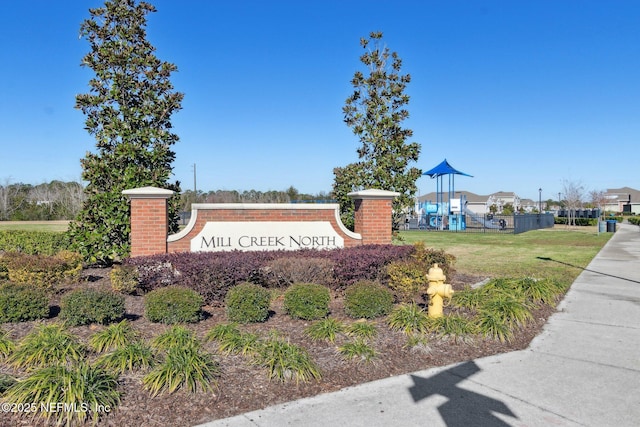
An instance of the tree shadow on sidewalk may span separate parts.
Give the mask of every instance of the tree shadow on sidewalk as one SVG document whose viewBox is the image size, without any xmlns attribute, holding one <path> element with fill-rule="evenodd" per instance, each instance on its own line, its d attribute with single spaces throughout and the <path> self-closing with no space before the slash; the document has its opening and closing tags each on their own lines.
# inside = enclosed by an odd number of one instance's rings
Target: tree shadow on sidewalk
<svg viewBox="0 0 640 427">
<path fill-rule="evenodd" d="M 414 385 L 409 390 L 415 402 L 437 395 L 447 398 L 447 402 L 437 408 L 445 424 L 449 427 L 480 425 L 487 427 L 504 427 L 509 425 L 493 414 L 500 413 L 517 419 L 516 415 L 502 402 L 484 395 L 459 387 L 459 383 L 477 373 L 480 369 L 475 362 L 469 361 L 448 369 L 428 378 L 411 375 Z"/>
<path fill-rule="evenodd" d="M 614 275 L 593 270 L 575 265 L 565 262 L 557 260 L 547 257 L 541 257 L 539 256 L 535 258 L 545 261 L 549 261 L 554 262 L 575 268 L 601 275 L 610 277 L 635 283 L 640 283 L 640 281 L 635 280 L 619 276 Z"/>
</svg>

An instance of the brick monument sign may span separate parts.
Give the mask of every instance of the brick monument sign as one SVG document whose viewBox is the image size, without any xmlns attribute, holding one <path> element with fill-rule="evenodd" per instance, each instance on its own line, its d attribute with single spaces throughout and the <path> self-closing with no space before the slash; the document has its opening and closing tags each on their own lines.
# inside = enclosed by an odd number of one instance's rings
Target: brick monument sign
<svg viewBox="0 0 640 427">
<path fill-rule="evenodd" d="M 355 220 L 354 233 L 347 229 L 341 222 L 338 204 L 245 204 L 241 203 L 193 204 L 190 221 L 179 233 L 168 235 L 168 220 L 167 199 L 173 195 L 173 191 L 152 187 L 146 187 L 122 191 L 131 201 L 131 257 L 176 252 L 190 252 L 236 250 L 269 250 L 328 249 L 370 244 L 389 244 L 392 240 L 392 201 L 399 193 L 383 190 L 371 189 L 349 193 L 355 204 Z"/>
</svg>

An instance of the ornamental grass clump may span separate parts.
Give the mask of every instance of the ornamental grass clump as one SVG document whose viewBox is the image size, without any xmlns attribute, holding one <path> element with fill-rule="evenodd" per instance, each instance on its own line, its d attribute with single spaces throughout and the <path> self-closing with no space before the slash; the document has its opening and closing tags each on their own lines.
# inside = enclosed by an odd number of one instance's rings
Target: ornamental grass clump
<svg viewBox="0 0 640 427">
<path fill-rule="evenodd" d="M 199 389 L 210 391 L 217 386 L 217 378 L 220 373 L 219 366 L 212 356 L 203 350 L 200 342 L 191 331 L 182 326 L 174 326 L 168 331 L 158 336 L 152 342 L 152 347 L 157 350 L 162 350 L 165 354 L 160 355 L 162 362 L 154 367 L 150 372 L 143 377 L 143 386 L 153 396 L 166 392 L 170 394 L 182 388 L 186 388 L 190 392 L 195 392 Z"/>
<path fill-rule="evenodd" d="M 0 323 L 11 322 L 20 322 L 40 319 L 48 317 L 50 312 L 49 301 L 49 297 L 46 291 L 42 288 L 26 284 L 7 283 L 0 286 Z"/>
<path fill-rule="evenodd" d="M 377 334 L 377 328 L 375 324 L 367 321 L 356 321 L 345 328 L 345 334 L 349 336 L 367 340 L 374 338 Z"/>
<path fill-rule="evenodd" d="M 377 356 L 375 349 L 368 344 L 365 340 L 361 339 L 357 339 L 352 342 L 348 342 L 337 348 L 338 353 L 342 355 L 346 359 L 352 360 L 356 359 L 363 362 L 370 362 Z"/>
<path fill-rule="evenodd" d="M 451 299 L 451 305 L 455 307 L 460 307 L 469 309 L 476 310 L 486 301 L 488 297 L 488 293 L 481 288 L 475 289 L 465 285 L 464 289 L 454 292 L 454 293 Z"/>
<path fill-rule="evenodd" d="M 555 280 L 549 279 L 538 279 L 530 277 L 522 278 L 503 278 L 493 279 L 482 288 L 484 292 L 488 293 L 490 296 L 502 293 L 512 294 L 523 298 L 528 302 L 534 304 L 541 304 L 554 305 L 559 295 L 566 291 L 565 287 Z"/>
<path fill-rule="evenodd" d="M 0 328 L 0 358 L 4 358 L 8 356 L 14 350 L 15 346 L 14 342 L 10 338 L 8 332 Z"/>
<path fill-rule="evenodd" d="M 192 331 L 181 325 L 175 325 L 168 330 L 155 337 L 150 343 L 153 349 L 165 351 L 171 348 L 190 347 L 200 348 L 200 343 Z"/>
<path fill-rule="evenodd" d="M 532 304 L 521 295 L 503 292 L 498 292 L 481 306 L 479 310 L 479 316 L 490 314 L 496 317 L 511 327 L 521 327 L 526 325 L 530 321 L 534 319 L 531 310 Z"/>
<path fill-rule="evenodd" d="M 65 329 L 62 325 L 56 324 L 45 325 L 43 324 L 36 327 L 21 340 L 16 348 L 10 355 L 8 360 L 11 365 L 17 368 L 22 368 L 31 369 L 59 364 L 64 364 L 78 362 L 84 359 L 85 355 L 85 349 L 78 338 Z"/>
<path fill-rule="evenodd" d="M 524 295 L 526 299 L 536 304 L 545 304 L 553 307 L 557 301 L 559 295 L 563 293 L 566 289 L 557 281 L 550 279 L 537 279 L 529 277 L 519 279 L 515 280 L 515 285 L 520 292 Z"/>
<path fill-rule="evenodd" d="M 154 355 L 150 347 L 145 343 L 141 341 L 132 341 L 120 346 L 98 358 L 96 365 L 102 367 L 109 371 L 117 374 L 121 374 L 127 371 L 132 371 L 145 370 L 153 366 L 155 360 Z"/>
<path fill-rule="evenodd" d="M 100 416 L 114 411 L 120 401 L 120 394 L 117 388 L 117 378 L 102 368 L 83 362 L 69 366 L 57 364 L 40 368 L 25 378 L 10 385 L 4 393 L 3 399 L 8 402 L 26 405 L 33 405 L 32 420 L 39 416 L 45 419 L 47 423 L 53 421 L 57 425 L 82 425 L 90 419 L 95 426 L 99 420 Z"/>
<path fill-rule="evenodd" d="M 256 284 L 245 282 L 230 288 L 225 298 L 227 318 L 232 322 L 245 323 L 263 322 L 268 318 L 271 299 L 271 293 L 265 288 Z"/>
<path fill-rule="evenodd" d="M 208 331 L 205 336 L 205 341 L 217 341 L 220 352 L 226 354 L 238 354 L 245 355 L 255 353 L 260 343 L 258 334 L 241 331 L 236 323 L 223 323 L 215 326 Z"/>
<path fill-rule="evenodd" d="M 284 297 L 284 309 L 293 319 L 314 320 L 326 317 L 329 313 L 330 292 L 328 288 L 322 285 L 310 283 L 297 283 L 288 288 L 285 292 Z"/>
<path fill-rule="evenodd" d="M 304 348 L 291 343 L 287 340 L 278 336 L 276 333 L 272 333 L 269 339 L 262 341 L 254 356 L 254 362 L 259 365 L 267 368 L 269 379 L 276 379 L 282 382 L 290 380 L 295 380 L 296 384 L 300 382 L 308 382 L 314 379 L 319 380 L 321 376 L 320 370 Z"/>
<path fill-rule="evenodd" d="M 107 324 L 122 319 L 125 314 L 125 300 L 123 295 L 117 294 L 111 291 L 89 288 L 75 290 L 66 294 L 61 298 L 60 311 L 60 316 L 68 325 L 73 326 L 87 325 L 92 323 Z"/>
<path fill-rule="evenodd" d="M 176 286 L 169 286 L 151 291 L 144 298 L 144 315 L 150 321 L 156 323 L 172 324 L 181 323 L 195 323 L 199 321 L 203 318 L 202 308 L 204 304 L 204 300 L 200 294 L 193 290 L 184 287 Z"/>
<path fill-rule="evenodd" d="M 478 327 L 474 320 L 461 316 L 452 314 L 448 314 L 437 318 L 430 318 L 430 322 L 429 329 L 444 338 L 451 339 L 455 342 L 462 341 L 467 341 L 473 338 L 478 332 Z"/>
<path fill-rule="evenodd" d="M 164 357 L 164 361 L 143 377 L 143 386 L 154 397 L 167 391 L 170 395 L 179 389 L 183 388 L 192 393 L 200 389 L 207 392 L 213 390 L 217 385 L 217 378 L 220 373 L 219 367 L 211 355 L 198 348 L 191 347 L 179 348 L 174 347 L 169 349 Z"/>
<path fill-rule="evenodd" d="M 405 304 L 407 303 L 398 306 L 392 310 L 388 317 L 388 324 L 392 329 L 401 331 L 408 335 L 423 334 L 429 331 L 430 321 L 426 311 L 414 303 Z"/>
<path fill-rule="evenodd" d="M 374 318 L 383 316 L 389 314 L 393 308 L 394 304 L 394 296 L 390 289 L 376 282 L 370 281 L 361 281 L 346 287 L 344 296 L 345 313 L 352 318 Z"/>
<path fill-rule="evenodd" d="M 483 336 L 492 338 L 501 342 L 510 342 L 513 337 L 513 331 L 510 325 L 503 317 L 496 313 L 490 312 L 484 312 L 476 319 L 478 330 Z"/>
<path fill-rule="evenodd" d="M 326 318 L 321 320 L 317 321 L 305 328 L 305 335 L 315 341 L 327 341 L 333 343 L 339 334 L 345 332 L 346 328 L 344 324 L 336 319 L 332 318 Z"/>
<path fill-rule="evenodd" d="M 109 325 L 104 329 L 92 335 L 89 340 L 89 345 L 92 350 L 99 353 L 120 348 L 132 343 L 138 339 L 138 333 L 127 320 L 122 320 L 121 322 Z"/>
</svg>

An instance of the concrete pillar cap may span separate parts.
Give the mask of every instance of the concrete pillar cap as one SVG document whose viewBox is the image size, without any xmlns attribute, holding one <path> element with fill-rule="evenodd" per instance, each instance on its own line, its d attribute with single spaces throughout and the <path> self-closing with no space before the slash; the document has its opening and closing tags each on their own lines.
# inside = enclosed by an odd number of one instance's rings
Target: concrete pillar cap
<svg viewBox="0 0 640 427">
<path fill-rule="evenodd" d="M 156 187 L 148 186 L 146 187 L 137 188 L 133 189 L 129 189 L 122 191 L 122 194 L 130 198 L 161 198 L 168 199 L 175 193 L 171 190 L 164 189 Z"/>
<path fill-rule="evenodd" d="M 367 189 L 348 193 L 348 196 L 354 199 L 392 199 L 400 195 L 400 193 L 386 190 L 376 189 Z"/>
</svg>

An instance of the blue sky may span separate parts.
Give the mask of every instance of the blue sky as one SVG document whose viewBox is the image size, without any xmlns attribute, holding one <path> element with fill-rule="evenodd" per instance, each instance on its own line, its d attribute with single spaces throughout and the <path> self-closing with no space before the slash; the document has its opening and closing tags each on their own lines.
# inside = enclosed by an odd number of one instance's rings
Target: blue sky
<svg viewBox="0 0 640 427">
<path fill-rule="evenodd" d="M 193 167 L 196 163 L 198 190 L 283 190 L 292 185 L 305 194 L 331 190 L 334 168 L 357 160 L 358 141 L 343 121 L 342 106 L 352 91 L 350 79 L 361 66 L 359 39 L 373 31 L 383 31 L 386 45 L 403 59 L 403 72 L 413 76 L 408 88 L 410 119 L 405 122 L 423 148 L 417 167 L 427 171 L 446 158 L 456 168 L 474 176 L 456 178 L 456 189 L 482 194 L 509 190 L 536 201 L 542 188 L 542 199 L 555 198 L 567 181 L 582 186 L 586 192 L 628 186 L 640 190 L 640 1 L 575 0 L 431 1 L 272 0 L 268 1 L 150 0 L 158 11 L 148 17 L 148 39 L 157 49 L 157 57 L 179 66 L 171 81 L 185 96 L 182 110 L 173 116 L 174 129 L 180 138 L 175 147 L 174 173 L 184 189 L 193 189 Z M 53 180 L 80 180 L 80 160 L 96 143 L 84 129 L 84 115 L 74 108 L 75 94 L 87 92 L 91 71 L 78 65 L 90 46 L 78 36 L 81 21 L 89 17 L 88 8 L 102 6 L 100 0 L 30 1 L 1 1 L 0 12 L 0 182 L 36 184 Z M 418 180 L 419 194 L 435 191 L 436 181 L 424 176 Z"/>
</svg>

